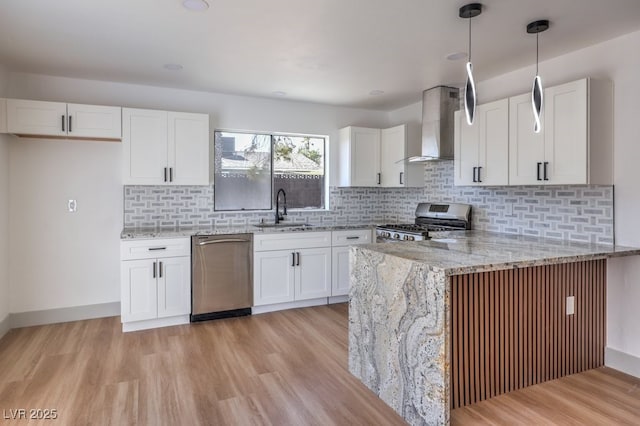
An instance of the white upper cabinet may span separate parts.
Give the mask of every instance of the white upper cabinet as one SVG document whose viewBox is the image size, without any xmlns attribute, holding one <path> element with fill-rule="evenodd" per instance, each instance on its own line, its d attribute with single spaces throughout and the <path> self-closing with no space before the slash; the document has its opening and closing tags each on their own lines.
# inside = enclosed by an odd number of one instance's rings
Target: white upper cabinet
<svg viewBox="0 0 640 426">
<path fill-rule="evenodd" d="M 510 98 L 509 145 L 509 184 L 514 185 L 527 185 L 612 184 L 613 180 L 613 118 L 612 87 L 610 82 L 590 79 L 584 79 L 544 89 L 544 110 L 542 120 L 542 130 L 539 134 L 534 133 L 530 94 Z"/>
<path fill-rule="evenodd" d="M 424 186 L 424 164 L 414 163 L 408 163 L 406 159 L 412 155 L 419 155 L 421 148 L 417 140 L 411 143 L 408 137 L 407 124 L 397 126 L 381 130 L 381 151 L 380 160 L 381 186 L 386 187 L 409 187 Z"/>
<path fill-rule="evenodd" d="M 123 108 L 123 145 L 124 155 L 123 180 L 125 185 L 208 185 L 210 181 L 209 164 L 209 117 L 205 114 L 198 114 Z"/>
<path fill-rule="evenodd" d="M 454 167 L 455 172 L 454 179 L 454 185 L 483 186 L 496 186 L 508 184 L 509 156 L 509 135 L 508 131 L 509 121 L 509 101 L 505 99 L 485 104 L 479 105 L 476 110 L 476 118 L 473 125 L 469 126 L 466 121 L 463 111 L 456 111 L 455 116 Z"/>
<path fill-rule="evenodd" d="M 348 127 L 340 130 L 340 172 L 341 186 L 376 186 L 380 185 L 380 130 L 372 128 L 352 127 Z"/>
<path fill-rule="evenodd" d="M 7 129 L 6 110 L 6 99 L 4 99 L 0 98 L 0 134 L 5 133 L 7 133 Z"/>
<path fill-rule="evenodd" d="M 168 113 L 163 111 L 123 108 L 123 184 L 154 185 L 166 184 L 168 177 L 168 167 L 167 158 L 168 146 L 167 127 Z"/>
<path fill-rule="evenodd" d="M 121 107 L 116 107 L 74 104 L 67 104 L 68 125 L 67 128 L 68 136 L 86 138 L 109 139 L 119 140 L 122 138 L 121 123 Z"/>
<path fill-rule="evenodd" d="M 183 113 L 168 113 L 168 145 L 169 149 L 168 164 L 173 171 L 172 182 L 177 185 L 209 185 L 209 117 L 205 114 Z"/>
<path fill-rule="evenodd" d="M 66 103 L 9 99 L 7 101 L 7 120 L 8 132 L 14 134 L 45 136 L 59 136 L 63 137 L 67 135 L 67 107 Z"/>
<path fill-rule="evenodd" d="M 407 126 L 403 124 L 389 129 L 364 128 L 350 126 L 340 130 L 340 186 L 387 187 L 399 187 L 424 186 L 424 165 L 416 164 L 408 164 L 406 160 L 412 151 L 407 136 Z M 416 147 L 419 153 L 420 147 Z"/>
<path fill-rule="evenodd" d="M 44 137 L 57 137 L 102 140 L 121 140 L 121 107 L 100 106 L 14 99 L 7 99 L 7 129 L 9 133 L 18 135 Z"/>
</svg>

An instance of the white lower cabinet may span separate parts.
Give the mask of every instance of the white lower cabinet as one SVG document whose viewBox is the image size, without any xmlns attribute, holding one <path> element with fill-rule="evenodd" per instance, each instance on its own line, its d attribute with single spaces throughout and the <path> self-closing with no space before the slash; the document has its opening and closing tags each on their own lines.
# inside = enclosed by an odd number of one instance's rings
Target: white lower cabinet
<svg viewBox="0 0 640 426">
<path fill-rule="evenodd" d="M 296 282 L 295 295 L 297 300 L 304 300 L 331 296 L 331 247 L 301 249 L 296 254 L 297 261 L 296 266 Z"/>
<path fill-rule="evenodd" d="M 183 239 L 151 240 L 144 241 L 136 240 L 121 242 L 121 320 L 123 324 L 123 331 L 131 331 L 170 325 L 188 323 L 191 310 L 191 262 L 188 237 Z M 175 247 L 183 247 L 182 252 Z M 169 255 L 163 257 L 163 252 Z"/>
<path fill-rule="evenodd" d="M 295 233 L 290 234 L 282 233 L 254 236 L 254 306 L 267 305 L 329 297 L 331 293 L 331 232 L 311 232 L 303 234 Z"/>
<path fill-rule="evenodd" d="M 349 294 L 350 286 L 350 279 L 349 256 L 350 246 L 354 245 L 367 244 L 372 242 L 372 230 L 368 229 L 363 229 L 359 230 L 354 230 L 334 231 L 332 238 L 332 287 L 331 296 L 343 296 Z"/>
<path fill-rule="evenodd" d="M 316 304 L 329 302 L 343 301 L 345 296 L 349 294 L 349 249 L 351 245 L 372 243 L 372 229 L 357 229 L 325 232 L 288 233 L 284 232 L 262 235 L 254 235 L 254 312 L 258 313 L 273 310 L 305 306 L 305 303 Z"/>
<path fill-rule="evenodd" d="M 267 251 L 254 253 L 254 305 L 260 305 L 290 302 L 294 301 L 295 281 L 295 270 L 292 264 L 292 259 L 296 254 L 288 249 L 283 251 Z"/>
</svg>

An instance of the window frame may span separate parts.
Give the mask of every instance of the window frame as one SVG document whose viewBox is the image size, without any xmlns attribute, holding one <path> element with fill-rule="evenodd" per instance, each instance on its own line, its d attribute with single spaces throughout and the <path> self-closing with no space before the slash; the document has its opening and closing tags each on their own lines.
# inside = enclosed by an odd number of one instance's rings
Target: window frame
<svg viewBox="0 0 640 426">
<path fill-rule="evenodd" d="M 329 196 L 330 190 L 330 173 L 329 169 L 330 157 L 330 135 L 286 132 L 280 132 L 249 130 L 238 130 L 222 128 L 218 128 L 213 131 L 212 149 L 213 155 L 213 168 L 212 172 L 214 192 L 215 190 L 216 163 L 215 165 L 216 148 L 215 137 L 216 133 L 234 133 L 258 135 L 270 136 L 271 171 L 270 188 L 271 197 L 269 209 L 252 209 L 230 210 L 218 210 L 215 203 L 215 196 L 213 201 L 214 207 L 214 212 L 225 213 L 273 212 L 275 208 L 274 203 L 274 192 L 275 164 L 274 151 L 275 138 L 279 136 L 288 137 L 303 137 L 315 138 L 324 140 L 323 166 L 324 178 L 324 207 L 320 208 L 315 207 L 307 208 L 289 208 L 288 212 L 325 212 L 330 211 L 330 200 Z"/>
</svg>

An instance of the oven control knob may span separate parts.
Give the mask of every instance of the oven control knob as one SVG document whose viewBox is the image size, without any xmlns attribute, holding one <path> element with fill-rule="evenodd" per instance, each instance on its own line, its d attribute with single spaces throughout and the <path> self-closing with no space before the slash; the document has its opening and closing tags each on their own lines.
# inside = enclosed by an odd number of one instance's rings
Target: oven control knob
<svg viewBox="0 0 640 426">
<path fill-rule="evenodd" d="M 393 237 L 395 239 L 400 239 L 400 234 L 396 233 L 395 233 Z"/>
<path fill-rule="evenodd" d="M 414 241 L 415 239 L 415 237 L 413 236 L 407 236 L 407 237 L 406 239 L 410 241 Z"/>
<path fill-rule="evenodd" d="M 408 241 L 410 239 L 409 235 L 404 235 L 403 238 L 403 240 Z"/>
</svg>

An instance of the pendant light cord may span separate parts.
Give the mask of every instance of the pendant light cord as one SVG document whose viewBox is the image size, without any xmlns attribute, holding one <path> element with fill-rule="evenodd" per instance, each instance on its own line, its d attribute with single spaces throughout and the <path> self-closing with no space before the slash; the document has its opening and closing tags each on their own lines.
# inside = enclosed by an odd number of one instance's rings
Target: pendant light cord
<svg viewBox="0 0 640 426">
<path fill-rule="evenodd" d="M 471 62 L 471 18 L 468 18 L 469 24 L 469 41 L 468 39 L 469 47 L 469 55 L 468 62 Z"/>
<path fill-rule="evenodd" d="M 538 71 L 539 63 L 539 33 L 536 33 L 536 77 L 539 73 Z"/>
</svg>

